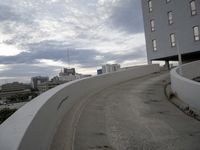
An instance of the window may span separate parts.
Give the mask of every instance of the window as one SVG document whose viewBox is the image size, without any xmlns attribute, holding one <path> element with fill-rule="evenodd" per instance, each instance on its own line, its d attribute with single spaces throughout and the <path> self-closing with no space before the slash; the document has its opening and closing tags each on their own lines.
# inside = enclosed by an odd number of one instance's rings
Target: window
<svg viewBox="0 0 200 150">
<path fill-rule="evenodd" d="M 175 47 L 176 46 L 176 42 L 175 35 L 173 32 L 171 35 L 170 33 L 170 37 L 171 47 Z"/>
<path fill-rule="evenodd" d="M 155 22 L 153 18 L 151 21 L 150 19 L 151 30 L 152 32 L 155 31 Z"/>
<path fill-rule="evenodd" d="M 166 4 L 167 3 L 171 2 L 171 0 L 166 0 Z"/>
<path fill-rule="evenodd" d="M 157 44 L 155 39 L 153 40 L 152 41 L 153 51 L 157 51 Z"/>
<path fill-rule="evenodd" d="M 200 39 L 199 26 L 194 26 L 193 29 L 194 41 L 199 41 Z"/>
<path fill-rule="evenodd" d="M 152 4 L 152 0 L 149 0 L 148 2 L 149 12 L 152 12 L 153 10 Z"/>
<path fill-rule="evenodd" d="M 191 14 L 192 16 L 197 14 L 196 3 L 196 1 L 194 0 L 192 0 L 190 3 Z"/>
<path fill-rule="evenodd" d="M 170 25 L 173 24 L 173 18 L 172 11 L 169 11 L 168 14 L 168 22 Z"/>
</svg>

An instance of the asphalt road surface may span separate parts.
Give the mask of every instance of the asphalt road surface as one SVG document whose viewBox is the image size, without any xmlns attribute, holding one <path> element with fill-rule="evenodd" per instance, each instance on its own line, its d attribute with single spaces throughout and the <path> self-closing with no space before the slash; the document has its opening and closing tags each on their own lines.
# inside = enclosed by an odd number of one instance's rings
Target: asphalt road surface
<svg viewBox="0 0 200 150">
<path fill-rule="evenodd" d="M 64 118 L 55 136 L 51 146 L 51 150 L 200 150 L 200 122 L 186 115 L 168 101 L 164 94 L 164 85 L 169 79 L 169 73 L 159 73 L 131 80 L 105 89 L 94 95 L 79 101 Z"/>
</svg>

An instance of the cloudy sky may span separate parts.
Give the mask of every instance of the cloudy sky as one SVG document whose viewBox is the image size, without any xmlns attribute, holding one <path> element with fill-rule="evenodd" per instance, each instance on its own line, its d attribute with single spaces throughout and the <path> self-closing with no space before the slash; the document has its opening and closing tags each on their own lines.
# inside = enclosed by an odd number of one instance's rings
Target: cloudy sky
<svg viewBox="0 0 200 150">
<path fill-rule="evenodd" d="M 68 55 L 69 53 L 70 67 L 75 67 L 78 72 L 88 74 L 88 73 L 95 74 L 97 69 L 103 64 L 108 63 L 119 63 L 123 66 L 128 66 L 146 63 L 146 55 L 142 16 L 140 0 L 2 0 L 0 4 L 0 78 L 1 82 L 8 82 L 8 80 L 28 80 L 31 76 L 44 75 L 53 76 L 58 74 L 63 67 L 69 67 L 68 62 Z"/>
</svg>

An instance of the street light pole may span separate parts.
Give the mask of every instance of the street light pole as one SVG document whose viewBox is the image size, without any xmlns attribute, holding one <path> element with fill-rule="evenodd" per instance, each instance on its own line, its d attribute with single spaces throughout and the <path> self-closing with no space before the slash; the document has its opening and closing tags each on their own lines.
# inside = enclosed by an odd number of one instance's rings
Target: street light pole
<svg viewBox="0 0 200 150">
<path fill-rule="evenodd" d="M 70 60 L 69 49 L 67 49 L 67 54 L 68 66 L 70 70 Z"/>
<path fill-rule="evenodd" d="M 183 75 L 182 68 L 182 58 L 180 49 L 179 36 L 177 35 L 179 35 L 178 31 L 177 27 L 178 28 L 177 24 L 178 24 L 177 18 L 178 18 L 177 12 L 176 1 L 177 0 L 174 1 L 175 7 L 175 11 L 176 25 L 175 24 L 176 37 L 177 41 L 176 39 L 177 43 L 177 48 L 178 62 L 179 66 L 178 64 L 179 68 L 179 74 L 182 75 Z"/>
<path fill-rule="evenodd" d="M 179 64 L 178 62 L 179 66 L 179 74 L 182 75 L 183 75 L 182 68 L 182 58 L 179 45 L 179 41 L 177 37 L 177 50 L 178 56 L 178 60 Z"/>
</svg>

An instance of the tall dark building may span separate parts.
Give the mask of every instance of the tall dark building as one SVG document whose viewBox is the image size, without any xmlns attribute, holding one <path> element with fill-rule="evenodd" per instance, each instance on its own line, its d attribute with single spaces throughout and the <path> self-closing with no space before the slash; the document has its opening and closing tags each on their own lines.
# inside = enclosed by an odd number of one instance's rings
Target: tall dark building
<svg viewBox="0 0 200 150">
<path fill-rule="evenodd" d="M 147 54 L 149 63 L 154 60 L 163 60 L 167 61 L 172 60 L 177 60 L 177 50 L 179 49 L 182 56 L 183 61 L 188 61 L 195 60 L 200 58 L 200 0 L 142 0 L 142 5 L 144 22 L 146 42 Z"/>
</svg>

